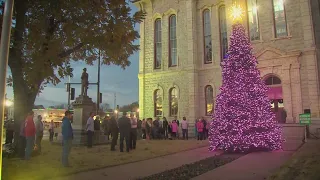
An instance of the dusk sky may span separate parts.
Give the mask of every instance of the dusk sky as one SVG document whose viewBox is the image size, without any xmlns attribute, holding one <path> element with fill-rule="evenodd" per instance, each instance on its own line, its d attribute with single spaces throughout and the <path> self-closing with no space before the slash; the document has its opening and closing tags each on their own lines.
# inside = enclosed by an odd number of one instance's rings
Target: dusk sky
<svg viewBox="0 0 320 180">
<path fill-rule="evenodd" d="M 128 59 L 131 61 L 131 65 L 124 70 L 117 66 L 113 65 L 109 66 L 103 65 L 101 67 L 101 85 L 100 90 L 103 95 L 103 103 L 109 103 L 113 109 L 114 103 L 114 93 L 116 93 L 116 104 L 120 105 L 126 105 L 138 100 L 138 82 L 139 52 L 137 52 Z M 68 79 L 62 79 L 60 83 L 56 86 L 50 85 L 44 89 L 44 91 L 38 96 L 36 100 L 35 105 L 43 105 L 47 107 L 52 105 L 67 104 L 67 95 L 66 88 L 64 83 L 68 82 Z M 82 62 L 71 63 L 74 69 L 73 74 L 74 76 L 71 80 L 71 82 L 81 82 L 82 69 L 86 66 L 89 77 L 89 82 L 93 83 L 97 83 L 97 62 L 92 66 L 87 65 Z M 97 87 L 94 85 L 89 86 L 88 96 L 92 98 L 95 103 L 96 101 Z M 13 98 L 13 91 L 11 87 L 7 87 L 7 94 L 8 98 Z M 75 85 L 72 87 L 76 88 L 76 98 L 80 93 L 80 85 Z M 134 5 L 130 5 L 133 13 L 137 11 L 137 9 Z M 139 24 L 134 28 L 139 31 Z M 10 68 L 8 68 L 8 74 L 10 74 Z M 136 41 L 135 44 L 139 44 L 139 41 Z"/>
</svg>

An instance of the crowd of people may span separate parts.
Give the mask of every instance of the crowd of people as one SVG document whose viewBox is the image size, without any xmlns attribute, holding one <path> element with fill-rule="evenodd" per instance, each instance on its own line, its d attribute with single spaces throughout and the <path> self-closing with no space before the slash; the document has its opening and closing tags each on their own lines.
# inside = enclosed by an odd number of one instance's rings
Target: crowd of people
<svg viewBox="0 0 320 180">
<path fill-rule="evenodd" d="M 161 121 L 158 117 L 154 120 L 150 118 L 140 120 L 135 117 L 134 114 L 128 114 L 124 112 L 121 117 L 111 116 L 105 116 L 101 124 L 99 117 L 94 118 L 96 113 L 91 112 L 87 121 L 85 128 L 87 139 L 87 147 L 92 149 L 94 142 L 94 134 L 100 134 L 101 130 L 106 138 L 111 141 L 110 151 L 116 151 L 116 147 L 119 138 L 119 152 L 129 152 L 136 149 L 137 143 L 137 139 L 150 140 L 152 139 L 157 140 L 163 139 L 174 140 L 179 139 L 188 140 L 189 136 L 189 122 L 184 116 L 181 122 L 175 117 L 173 121 L 168 121 L 164 116 Z M 41 143 L 43 136 L 44 126 L 41 115 L 38 116 L 34 122 L 34 114 L 32 111 L 28 114 L 24 123 L 21 123 L 20 132 L 20 142 L 18 143 L 20 151 L 19 153 L 22 158 L 29 160 L 35 149 L 40 155 L 41 151 Z M 68 159 L 72 145 L 73 137 L 72 121 L 73 115 L 70 111 L 66 111 L 61 125 L 62 139 L 62 164 L 66 167 L 70 165 Z M 209 123 L 203 118 L 199 118 L 194 122 L 195 138 L 199 140 L 204 140 L 208 138 Z M 50 142 L 53 142 L 55 124 L 52 120 L 49 125 L 49 138 Z M 9 133 L 8 139 L 12 138 Z"/>
</svg>

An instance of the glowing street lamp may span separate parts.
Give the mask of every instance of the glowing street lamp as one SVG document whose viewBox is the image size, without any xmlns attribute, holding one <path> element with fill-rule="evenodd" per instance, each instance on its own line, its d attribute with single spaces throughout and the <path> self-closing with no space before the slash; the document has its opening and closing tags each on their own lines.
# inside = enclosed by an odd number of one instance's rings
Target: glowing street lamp
<svg viewBox="0 0 320 180">
<path fill-rule="evenodd" d="M 10 107 L 13 105 L 13 102 L 9 100 L 5 100 L 5 106 Z"/>
<path fill-rule="evenodd" d="M 119 110 L 114 110 L 114 114 L 115 112 L 117 115 L 118 111 Z"/>
</svg>

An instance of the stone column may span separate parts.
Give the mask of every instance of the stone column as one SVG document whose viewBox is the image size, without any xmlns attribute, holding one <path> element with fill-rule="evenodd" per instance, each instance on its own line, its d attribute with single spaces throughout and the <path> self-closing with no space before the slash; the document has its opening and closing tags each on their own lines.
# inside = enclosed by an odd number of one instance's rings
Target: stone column
<svg viewBox="0 0 320 180">
<path fill-rule="evenodd" d="M 194 127 L 193 123 L 197 115 L 196 113 L 199 112 L 199 94 L 198 73 L 196 69 L 197 65 L 199 59 L 197 59 L 197 47 L 196 42 L 197 44 L 196 25 L 196 2 L 192 0 L 188 0 L 186 3 L 186 21 L 191 23 L 187 23 L 187 32 L 188 56 L 187 62 L 191 65 L 188 71 L 189 71 L 187 76 L 189 76 L 187 78 L 190 83 L 189 82 L 188 93 L 189 98 L 188 104 L 189 110 L 188 114 L 189 128 L 189 137 L 193 137 L 194 135 L 194 130 L 193 132 Z M 203 62 L 202 59 L 201 62 Z"/>
<path fill-rule="evenodd" d="M 292 86 L 295 90 L 296 92 L 296 96 L 292 99 L 294 99 L 295 107 L 296 107 L 295 110 L 296 114 L 293 114 L 293 118 L 295 123 L 298 123 L 299 121 L 298 116 L 303 112 L 302 103 L 301 89 L 300 74 L 300 64 L 297 63 L 292 65 L 292 70 L 293 74 L 292 81 Z"/>
<path fill-rule="evenodd" d="M 287 116 L 286 123 L 293 123 L 292 106 L 292 100 L 291 83 L 290 65 L 291 64 L 284 64 L 286 65 L 282 65 L 283 76 L 282 83 L 282 90 L 284 103 L 284 107 L 287 113 Z"/>
</svg>

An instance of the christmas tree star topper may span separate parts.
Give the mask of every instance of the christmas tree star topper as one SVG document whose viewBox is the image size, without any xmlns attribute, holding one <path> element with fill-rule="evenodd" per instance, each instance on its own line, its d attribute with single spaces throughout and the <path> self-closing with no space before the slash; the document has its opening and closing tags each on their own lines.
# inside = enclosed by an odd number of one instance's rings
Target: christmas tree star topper
<svg viewBox="0 0 320 180">
<path fill-rule="evenodd" d="M 231 7 L 230 12 L 230 14 L 233 21 L 234 22 L 242 21 L 242 17 L 244 16 L 244 11 L 241 7 L 240 5 L 235 4 Z"/>
</svg>

